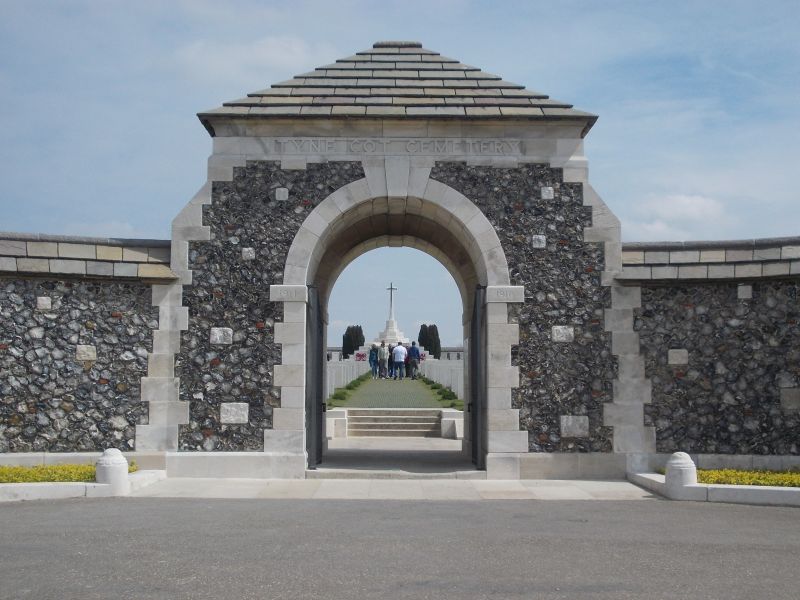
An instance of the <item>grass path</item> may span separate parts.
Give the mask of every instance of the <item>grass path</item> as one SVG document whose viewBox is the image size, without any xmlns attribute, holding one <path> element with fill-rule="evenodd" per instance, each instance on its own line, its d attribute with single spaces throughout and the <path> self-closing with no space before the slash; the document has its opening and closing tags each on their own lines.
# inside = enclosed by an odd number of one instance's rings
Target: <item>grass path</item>
<svg viewBox="0 0 800 600">
<path fill-rule="evenodd" d="M 441 404 L 437 400 L 437 395 L 426 385 L 420 381 L 407 378 L 403 380 L 368 380 L 351 393 L 348 399 L 340 405 L 344 408 L 441 408 Z"/>
</svg>

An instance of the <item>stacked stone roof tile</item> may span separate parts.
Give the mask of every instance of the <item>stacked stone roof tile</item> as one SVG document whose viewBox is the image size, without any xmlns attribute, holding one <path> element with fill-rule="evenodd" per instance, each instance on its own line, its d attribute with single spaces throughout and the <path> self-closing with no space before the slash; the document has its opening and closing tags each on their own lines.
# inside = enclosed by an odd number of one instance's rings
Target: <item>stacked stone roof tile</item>
<svg viewBox="0 0 800 600">
<path fill-rule="evenodd" d="M 598 119 L 595 115 L 574 109 L 571 104 L 552 99 L 540 92 L 528 90 L 523 86 L 424 48 L 418 42 L 378 42 L 371 48 L 273 85 L 269 88 L 251 93 L 247 97 L 224 103 L 222 107 L 198 114 L 203 121 L 210 117 L 294 117 L 484 118 L 549 119 L 577 118 L 588 121 L 586 130 Z"/>
</svg>

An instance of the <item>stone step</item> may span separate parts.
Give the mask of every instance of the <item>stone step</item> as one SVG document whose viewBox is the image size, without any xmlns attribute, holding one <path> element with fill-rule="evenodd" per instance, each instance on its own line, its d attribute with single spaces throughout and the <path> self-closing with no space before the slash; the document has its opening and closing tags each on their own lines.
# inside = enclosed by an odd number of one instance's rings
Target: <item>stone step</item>
<svg viewBox="0 0 800 600">
<path fill-rule="evenodd" d="M 348 437 L 441 437 L 441 433 L 440 429 L 419 430 L 420 431 L 401 429 L 348 429 Z"/>
<path fill-rule="evenodd" d="M 455 479 L 486 480 L 486 471 L 470 470 L 460 470 L 433 472 L 423 472 L 405 471 L 401 469 L 348 469 L 326 468 L 322 465 L 315 469 L 306 470 L 306 479 L 422 479 L 431 480 L 446 479 L 450 480 Z"/>
<path fill-rule="evenodd" d="M 407 423 L 411 424 L 416 423 L 421 423 L 436 424 L 442 420 L 438 417 L 408 417 L 402 416 L 389 415 L 385 416 L 355 417 L 348 417 L 348 424 L 353 423 L 365 424 L 372 423 L 382 423 L 386 422 Z"/>
<path fill-rule="evenodd" d="M 348 431 L 355 430 L 380 430 L 391 429 L 412 431 L 437 430 L 441 429 L 440 423 L 408 423 L 386 422 L 378 423 L 358 423 L 354 424 L 348 423 Z"/>
<path fill-rule="evenodd" d="M 347 409 L 348 418 L 353 417 L 382 416 L 437 417 L 441 415 L 441 410 L 437 409 Z"/>
</svg>

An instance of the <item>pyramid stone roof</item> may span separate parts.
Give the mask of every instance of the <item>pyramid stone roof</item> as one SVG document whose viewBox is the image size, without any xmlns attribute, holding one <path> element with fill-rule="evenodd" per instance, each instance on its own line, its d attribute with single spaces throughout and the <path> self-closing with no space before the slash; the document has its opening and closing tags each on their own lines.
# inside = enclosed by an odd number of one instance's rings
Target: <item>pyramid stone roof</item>
<svg viewBox="0 0 800 600">
<path fill-rule="evenodd" d="M 197 115 L 210 131 L 208 119 L 216 117 L 251 118 L 391 118 L 529 119 L 542 120 L 575 119 L 586 121 L 584 135 L 597 119 L 596 115 L 574 109 L 572 104 L 552 99 L 547 95 L 524 87 L 424 48 L 417 42 L 384 41 L 375 43 L 372 48 L 315 69 L 233 101 L 225 102 L 223 106 Z"/>
</svg>

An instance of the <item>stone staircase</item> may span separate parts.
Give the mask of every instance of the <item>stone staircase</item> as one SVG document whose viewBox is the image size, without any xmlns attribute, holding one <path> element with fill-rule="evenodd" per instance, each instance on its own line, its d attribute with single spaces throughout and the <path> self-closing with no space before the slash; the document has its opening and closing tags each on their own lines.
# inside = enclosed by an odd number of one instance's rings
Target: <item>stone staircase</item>
<svg viewBox="0 0 800 600">
<path fill-rule="evenodd" d="M 347 437 L 441 437 L 441 411 L 437 409 L 347 409 Z"/>
</svg>

